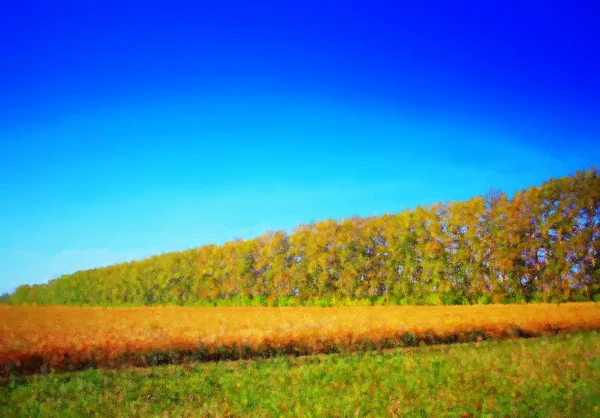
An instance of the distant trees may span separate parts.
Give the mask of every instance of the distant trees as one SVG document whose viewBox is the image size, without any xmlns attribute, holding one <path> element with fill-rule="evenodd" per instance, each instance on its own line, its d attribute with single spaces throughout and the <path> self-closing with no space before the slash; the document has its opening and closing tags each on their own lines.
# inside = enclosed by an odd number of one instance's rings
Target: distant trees
<svg viewBox="0 0 600 418">
<path fill-rule="evenodd" d="M 497 191 L 462 202 L 441 203 L 376 217 L 331 220 L 298 226 L 290 236 L 281 231 L 268 233 L 251 240 L 241 240 L 156 256 L 143 260 L 65 275 L 44 285 L 20 286 L 13 295 L 0 299 L 14 303 L 101 305 L 210 304 L 246 305 L 251 304 L 342 304 L 365 303 L 392 304 L 439 304 L 546 301 L 600 300 L 600 267 L 598 263 L 600 243 L 600 171 L 593 169 L 550 181 L 520 192 L 511 197 Z"/>
<path fill-rule="evenodd" d="M 6 304 L 11 302 L 11 295 L 8 291 L 7 293 L 1 294 L 0 297 L 0 303 L 4 303 Z"/>
</svg>

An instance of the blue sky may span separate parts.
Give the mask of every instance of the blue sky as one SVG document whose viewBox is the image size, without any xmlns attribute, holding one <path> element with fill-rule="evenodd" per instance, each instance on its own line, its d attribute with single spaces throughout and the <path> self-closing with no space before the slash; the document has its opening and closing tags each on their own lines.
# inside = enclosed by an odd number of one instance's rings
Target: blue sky
<svg viewBox="0 0 600 418">
<path fill-rule="evenodd" d="M 242 237 L 251 238 L 269 230 L 290 229 L 299 224 L 321 219 L 396 212 L 419 204 L 468 198 L 498 188 L 510 192 L 597 165 L 600 160 L 600 62 L 595 53 L 600 37 L 592 2 L 326 2 L 167 2 L 41 2 L 23 1 L 5 8 L 0 67 L 0 293 L 25 283 L 40 283 L 64 273 Z"/>
</svg>

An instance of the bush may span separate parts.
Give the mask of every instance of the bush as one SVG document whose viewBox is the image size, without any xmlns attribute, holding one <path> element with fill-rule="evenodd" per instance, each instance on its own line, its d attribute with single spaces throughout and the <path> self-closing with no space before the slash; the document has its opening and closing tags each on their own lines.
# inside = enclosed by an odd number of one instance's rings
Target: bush
<svg viewBox="0 0 600 418">
<path fill-rule="evenodd" d="M 511 295 L 507 295 L 502 299 L 501 303 L 504 304 L 520 304 L 527 303 L 527 302 L 526 298 L 520 295 L 517 295 L 513 294 Z"/>
<path fill-rule="evenodd" d="M 488 295 L 483 295 L 478 298 L 477 303 L 478 304 L 482 305 L 486 305 L 491 303 L 491 297 Z"/>
<path fill-rule="evenodd" d="M 439 294 L 433 293 L 428 295 L 427 296 L 425 301 L 427 305 L 429 305 L 438 306 L 443 304 L 443 302 Z"/>
<path fill-rule="evenodd" d="M 443 305 L 455 305 L 459 304 L 460 296 L 452 292 L 445 292 L 440 295 L 440 298 Z"/>
<path fill-rule="evenodd" d="M 330 302 L 329 298 L 320 298 L 317 302 L 316 306 L 321 307 L 327 307 L 331 306 L 331 302 Z"/>
<path fill-rule="evenodd" d="M 262 295 L 260 296 L 253 297 L 250 306 L 258 307 L 256 306 L 267 306 L 267 297 Z"/>
</svg>

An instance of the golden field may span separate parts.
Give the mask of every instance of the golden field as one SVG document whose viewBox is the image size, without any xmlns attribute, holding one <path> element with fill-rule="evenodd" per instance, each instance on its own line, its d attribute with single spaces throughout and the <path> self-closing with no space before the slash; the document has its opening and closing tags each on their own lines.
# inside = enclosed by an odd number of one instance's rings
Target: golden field
<svg viewBox="0 0 600 418">
<path fill-rule="evenodd" d="M 564 304 L 496 305 L 421 307 L 347 307 L 317 308 L 304 307 L 282 308 L 198 308 L 176 307 L 102 308 L 0 306 L 0 373 L 5 376 L 14 373 L 30 373 L 98 367 L 135 366 L 205 360 L 245 358 L 278 354 L 306 354 L 324 352 L 349 352 L 357 349 L 382 348 L 421 344 L 478 341 L 482 339 L 538 335 L 546 333 L 600 329 L 600 303 L 569 303 Z"/>
</svg>

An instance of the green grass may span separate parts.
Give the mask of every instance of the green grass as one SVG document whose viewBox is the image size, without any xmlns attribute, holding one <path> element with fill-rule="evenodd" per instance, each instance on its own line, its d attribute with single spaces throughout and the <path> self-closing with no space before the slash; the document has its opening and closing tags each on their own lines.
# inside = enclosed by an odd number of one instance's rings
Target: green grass
<svg viewBox="0 0 600 418">
<path fill-rule="evenodd" d="M 0 416 L 44 417 L 93 416 L 362 416 L 438 417 L 449 416 L 589 417 L 600 416 L 600 331 L 574 334 L 563 334 L 552 337 L 398 349 L 383 353 L 371 352 L 352 355 L 323 355 L 303 357 L 278 357 L 266 360 L 242 361 L 118 370 L 93 370 L 10 379 L 0 385 Z"/>
</svg>

